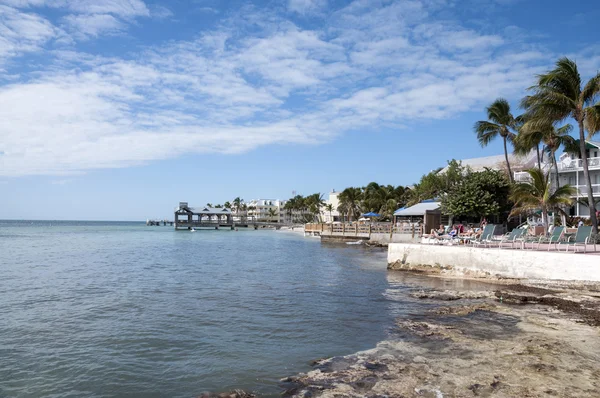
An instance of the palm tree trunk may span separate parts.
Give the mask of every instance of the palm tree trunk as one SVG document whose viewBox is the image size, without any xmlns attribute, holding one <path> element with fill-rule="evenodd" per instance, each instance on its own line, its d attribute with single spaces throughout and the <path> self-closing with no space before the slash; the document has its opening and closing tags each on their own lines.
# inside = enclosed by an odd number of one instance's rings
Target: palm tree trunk
<svg viewBox="0 0 600 398">
<path fill-rule="evenodd" d="M 579 135 L 580 150 L 582 159 L 582 163 L 587 189 L 588 204 L 590 215 L 590 219 L 592 223 L 594 233 L 598 235 L 598 221 L 595 214 L 596 210 L 594 201 L 592 188 L 591 179 L 589 172 L 587 155 L 585 149 L 586 149 L 585 134 L 583 120 L 578 121 L 580 130 Z"/>
<path fill-rule="evenodd" d="M 559 178 L 559 174 L 556 157 L 555 152 L 556 151 L 552 150 L 552 160 L 554 168 L 555 174 L 556 184 L 556 188 L 557 190 L 560 186 Z"/>
<path fill-rule="evenodd" d="M 555 152 L 555 150 L 551 150 L 552 161 L 553 165 L 555 174 L 555 181 L 556 185 L 555 190 L 559 189 L 560 185 L 559 173 L 557 163 Z M 560 213 L 561 215 L 561 225 L 565 226 L 566 227 L 567 226 L 565 213 L 561 211 Z"/>
<path fill-rule="evenodd" d="M 541 172 L 542 171 L 541 164 L 542 160 L 540 154 L 539 145 L 536 145 L 537 159 L 538 164 L 538 168 Z"/>
<path fill-rule="evenodd" d="M 503 137 L 504 146 L 505 158 L 509 176 L 509 181 L 512 183 L 514 183 L 514 177 L 511 170 L 509 160 L 508 158 L 507 143 L 506 137 Z"/>
<path fill-rule="evenodd" d="M 548 218 L 548 212 L 546 208 L 544 207 L 542 207 L 542 216 L 543 220 L 542 221 L 544 228 L 544 236 L 547 236 L 548 234 L 549 225 Z"/>
</svg>

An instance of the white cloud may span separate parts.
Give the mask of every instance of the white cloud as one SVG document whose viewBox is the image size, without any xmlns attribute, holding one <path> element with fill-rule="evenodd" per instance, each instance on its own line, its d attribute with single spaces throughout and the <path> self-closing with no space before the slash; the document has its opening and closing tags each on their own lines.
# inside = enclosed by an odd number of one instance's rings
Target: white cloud
<svg viewBox="0 0 600 398">
<path fill-rule="evenodd" d="M 38 50 L 47 42 L 57 35 L 57 31 L 51 23 L 42 17 L 33 13 L 21 12 L 14 8 L 0 5 L 0 63 L 7 58 Z"/>
<path fill-rule="evenodd" d="M 109 14 L 72 14 L 67 16 L 63 19 L 71 32 L 78 38 L 84 39 L 90 37 L 96 37 L 102 34 L 115 34 L 125 30 L 125 24 L 111 15 Z"/>
<path fill-rule="evenodd" d="M 444 2 L 425 2 L 410 0 L 400 2 L 359 0 L 333 13 L 330 22 L 323 29 L 303 30 L 273 11 L 245 9 L 215 30 L 188 41 L 170 42 L 128 54 L 126 59 L 64 50 L 48 52 L 48 66 L 0 88 L 0 175 L 9 176 L 40 174 L 60 175 L 78 173 L 92 169 L 130 166 L 189 153 L 238 153 L 266 145 L 290 143 L 313 144 L 328 141 L 348 130 L 406 125 L 423 120 L 451 118 L 465 111 L 479 109 L 498 96 L 517 97 L 531 84 L 534 74 L 547 68 L 555 56 L 535 49 L 512 48 L 510 37 L 475 31 L 447 18 L 435 18 Z M 71 15 L 65 20 L 87 39 L 121 30 L 125 15 L 144 15 L 137 1 L 125 3 L 105 2 L 92 13 L 81 13 L 68 4 Z M 56 34 L 43 18 L 29 11 L 18 11 L 37 22 L 25 41 L 16 34 L 12 40 L 13 54 L 42 46 Z M 42 1 L 30 0 L 28 6 L 40 6 Z M 587 58 L 599 65 L 600 60 L 587 53 Z"/>
<path fill-rule="evenodd" d="M 288 0 L 288 9 L 293 12 L 301 14 L 310 14 L 318 12 L 324 9 L 327 5 L 327 0 Z"/>
<path fill-rule="evenodd" d="M 122 17 L 150 16 L 150 12 L 144 1 L 140 0 L 0 0 L 0 2 L 13 7 L 24 8 L 46 7 L 53 8 L 61 8 L 75 13 L 94 14 L 113 14 Z"/>
</svg>

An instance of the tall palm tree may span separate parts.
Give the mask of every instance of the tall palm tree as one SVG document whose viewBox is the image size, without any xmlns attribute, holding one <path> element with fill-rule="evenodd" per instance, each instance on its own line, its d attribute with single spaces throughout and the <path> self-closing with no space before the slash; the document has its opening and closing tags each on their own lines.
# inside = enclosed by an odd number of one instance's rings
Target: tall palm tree
<svg viewBox="0 0 600 398">
<path fill-rule="evenodd" d="M 548 156 L 554 169 L 556 187 L 560 186 L 558 167 L 556 156 L 557 151 L 563 146 L 567 151 L 572 151 L 576 143 L 570 133 L 573 129 L 572 125 L 568 124 L 564 126 L 557 128 L 553 125 L 549 124 L 543 125 L 534 122 L 525 123 L 515 141 L 515 149 L 521 152 L 535 145 L 543 144 L 543 150 Z"/>
<path fill-rule="evenodd" d="M 532 181 L 513 185 L 510 198 L 515 204 L 510 215 L 522 214 L 523 212 L 541 209 L 543 222 L 545 231 L 548 232 L 548 211 L 556 209 L 562 205 L 566 206 L 570 206 L 574 200 L 571 196 L 576 193 L 576 189 L 569 185 L 562 186 L 553 191 L 549 179 L 549 173 L 545 173 L 537 168 L 532 168 L 526 171 L 530 176 Z"/>
<path fill-rule="evenodd" d="M 333 204 L 330 203 L 325 205 L 325 210 L 329 212 L 329 219 L 331 222 L 333 221 L 332 214 L 333 209 L 334 211 Z"/>
<path fill-rule="evenodd" d="M 349 221 L 352 221 L 353 217 L 356 217 L 361 211 L 360 205 L 362 198 L 362 190 L 359 188 L 350 187 L 345 189 L 340 193 L 338 197 L 340 202 L 340 206 L 338 207 L 338 211 L 343 212 L 348 215 Z"/>
<path fill-rule="evenodd" d="M 534 93 L 522 99 L 522 105 L 533 120 L 541 124 L 551 124 L 563 121 L 571 116 L 575 120 L 579 128 L 579 147 L 587 190 L 590 214 L 594 233 L 598 233 L 598 223 L 594 201 L 591 180 L 588 165 L 588 157 L 586 151 L 585 132 L 587 128 L 590 137 L 600 130 L 600 101 L 596 100 L 600 92 L 600 73 L 598 73 L 582 87 L 582 80 L 575 62 L 565 57 L 558 60 L 554 68 L 546 73 L 537 76 L 537 84 L 529 89 Z"/>
<path fill-rule="evenodd" d="M 518 120 L 512 115 L 508 101 L 502 98 L 498 98 L 486 109 L 488 117 L 488 121 L 480 121 L 476 122 L 474 128 L 479 142 L 482 147 L 486 146 L 497 137 L 501 137 L 503 139 L 505 158 L 509 176 L 511 182 L 515 181 L 510 166 L 508 155 L 507 142 L 512 143 L 517 134 L 515 132 L 518 127 Z"/>
</svg>

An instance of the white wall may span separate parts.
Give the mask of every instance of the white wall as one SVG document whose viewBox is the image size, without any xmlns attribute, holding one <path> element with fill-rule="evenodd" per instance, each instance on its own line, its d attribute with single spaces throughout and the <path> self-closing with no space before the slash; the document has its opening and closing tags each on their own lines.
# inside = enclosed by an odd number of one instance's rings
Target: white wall
<svg viewBox="0 0 600 398">
<path fill-rule="evenodd" d="M 388 265 L 399 261 L 404 262 L 406 266 L 449 267 L 448 273 L 488 273 L 492 276 L 499 276 L 513 278 L 600 281 L 600 255 L 592 254 L 572 253 L 572 247 L 570 253 L 552 251 L 548 252 L 521 250 L 515 250 L 458 246 L 443 246 L 397 243 L 393 243 L 388 246 Z"/>
</svg>

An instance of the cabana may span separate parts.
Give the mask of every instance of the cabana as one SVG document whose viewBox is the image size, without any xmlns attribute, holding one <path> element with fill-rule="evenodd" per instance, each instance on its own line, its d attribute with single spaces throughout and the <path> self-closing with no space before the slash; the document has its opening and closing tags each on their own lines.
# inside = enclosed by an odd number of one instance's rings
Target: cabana
<svg viewBox="0 0 600 398">
<path fill-rule="evenodd" d="M 428 231 L 431 229 L 436 228 L 441 222 L 440 202 L 434 199 L 425 200 L 411 207 L 398 209 L 394 213 L 394 221 L 396 224 L 403 221 L 412 222 L 410 223 L 417 222 L 424 224 L 424 231 Z"/>
</svg>

